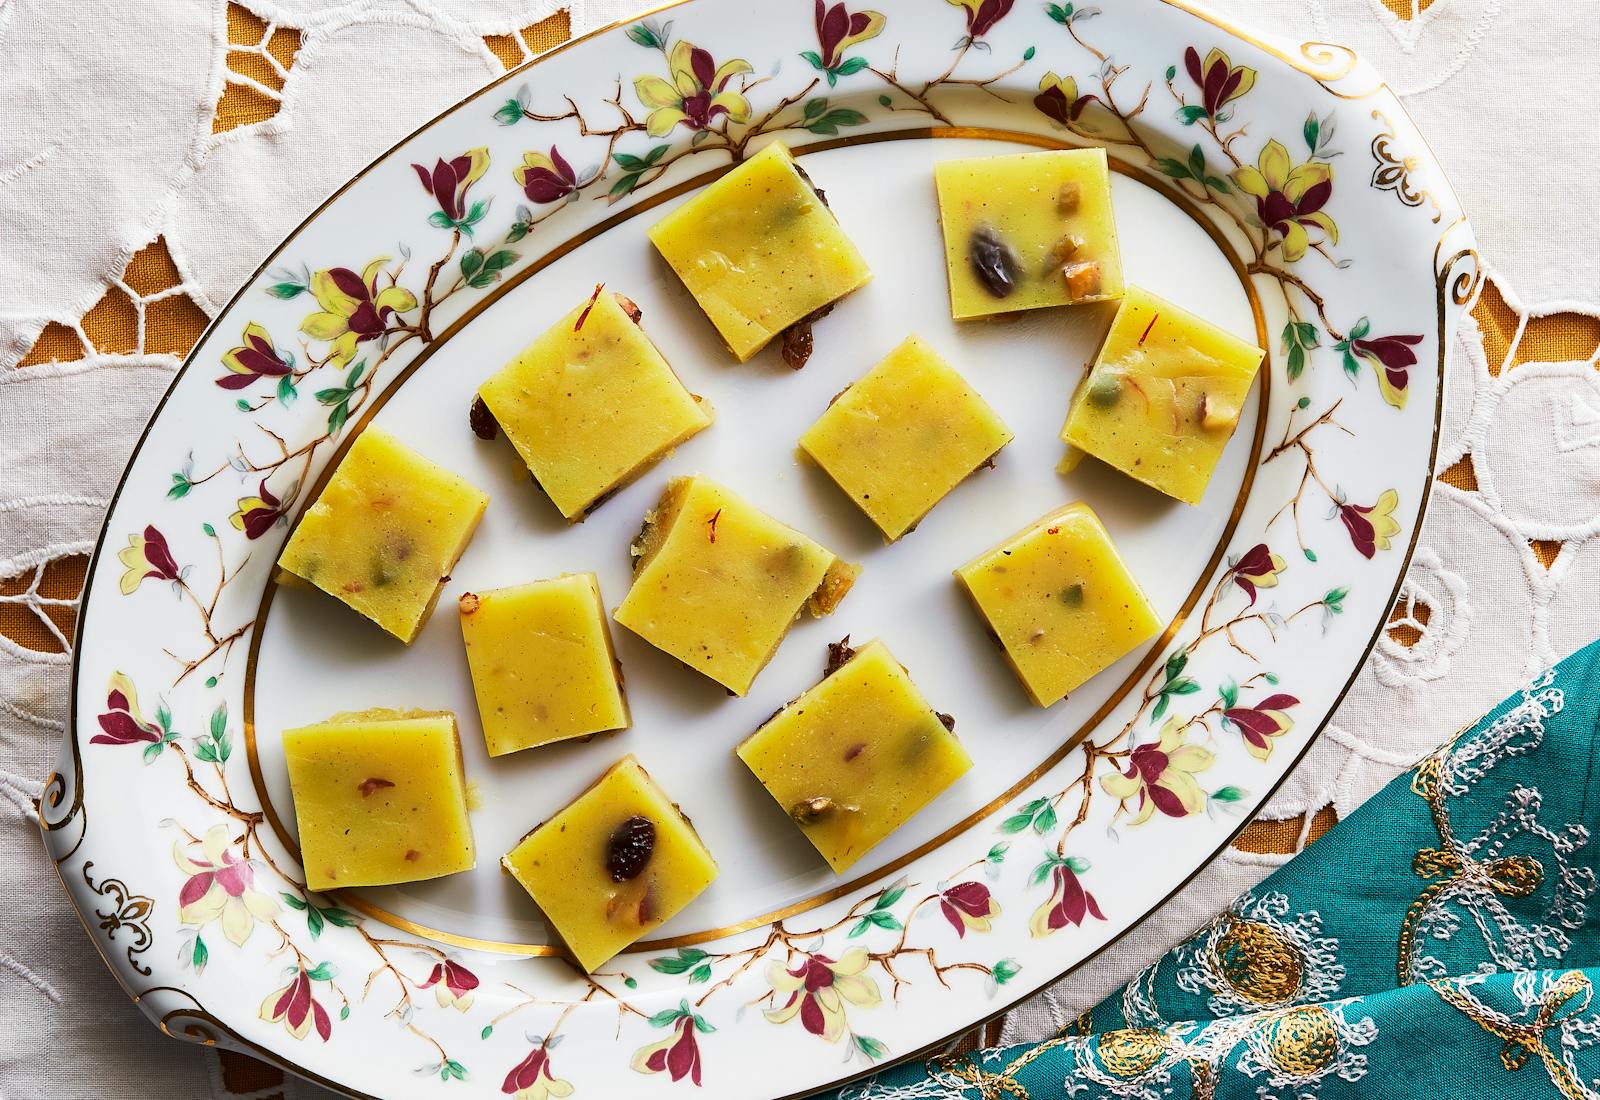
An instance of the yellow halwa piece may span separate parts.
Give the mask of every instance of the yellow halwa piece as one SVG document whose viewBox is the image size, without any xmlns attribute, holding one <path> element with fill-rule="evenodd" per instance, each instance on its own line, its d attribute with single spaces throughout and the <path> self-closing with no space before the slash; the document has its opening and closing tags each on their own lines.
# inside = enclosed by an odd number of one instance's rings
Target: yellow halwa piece
<svg viewBox="0 0 1600 1100">
<path fill-rule="evenodd" d="M 532 830 L 502 860 L 502 867 L 532 896 L 580 967 L 590 972 L 682 910 L 718 876 L 717 865 L 690 822 L 631 754 L 611 766 L 599 780 L 553 817 Z"/>
<path fill-rule="evenodd" d="M 1129 287 L 1095 363 L 1074 398 L 1061 436 L 1064 441 L 1168 495 L 1192 505 L 1200 501 L 1224 449 L 1239 422 L 1241 411 L 1265 351 L 1138 287 Z"/>
<path fill-rule="evenodd" d="M 1003 648 L 1006 656 L 1034 703 L 1049 706 L 1158 633 L 1161 625 L 1138 584 L 1126 568 L 1099 519 L 1087 505 L 1078 502 L 1051 513 L 954 572 Z"/>
<path fill-rule="evenodd" d="M 879 527 L 886 541 L 894 541 L 914 527 L 932 507 L 966 477 L 989 461 L 1013 436 L 995 412 L 926 342 L 913 335 L 833 400 L 826 412 L 800 437 L 800 445 Z"/>
<path fill-rule="evenodd" d="M 277 562 L 282 569 L 335 597 L 409 645 L 431 613 L 439 593 L 473 535 L 490 498 L 458 476 L 428 460 L 382 429 L 369 426 L 358 436 L 316 501 L 306 510 Z"/>
<path fill-rule="evenodd" d="M 770 719 L 735 751 L 836 872 L 843 872 L 971 768 L 972 759 L 942 719 L 927 703 L 905 670 L 881 641 L 873 640 Z"/>
<path fill-rule="evenodd" d="M 601 293 L 577 306 L 516 358 L 479 387 L 478 394 L 546 494 L 569 522 L 581 521 L 604 497 L 631 481 L 682 442 L 712 424 L 708 403 L 688 392 L 661 354 L 613 293 Z"/>
<path fill-rule="evenodd" d="M 1020 310 L 1114 299 L 1123 294 L 1123 276 L 1104 149 L 1043 151 L 945 161 L 936 164 L 935 173 L 946 254 L 953 318 L 961 320 Z"/>
<path fill-rule="evenodd" d="M 635 576 L 631 589 L 615 613 L 615 620 L 648 642 L 739 695 L 744 695 L 804 608 L 817 617 L 830 612 L 847 591 L 860 571 L 811 539 L 760 511 L 730 490 L 705 477 L 674 478 L 635 541 Z"/>
<path fill-rule="evenodd" d="M 336 715 L 325 722 L 283 731 L 283 746 L 295 807 L 302 861 L 309 890 L 385 885 L 429 879 L 474 868 L 475 858 L 458 730 L 454 716 L 447 712 L 373 710 Z"/>
<path fill-rule="evenodd" d="M 498 756 L 534 746 L 630 726 L 630 716 L 595 574 L 570 574 L 509 588 L 464 594 L 459 601 L 462 629 L 480 718 L 489 753 Z"/>
<path fill-rule="evenodd" d="M 785 329 L 865 284 L 872 276 L 865 262 L 783 144 L 774 141 L 649 228 L 651 240 L 694 297 L 738 360 L 746 361 Z"/>
</svg>

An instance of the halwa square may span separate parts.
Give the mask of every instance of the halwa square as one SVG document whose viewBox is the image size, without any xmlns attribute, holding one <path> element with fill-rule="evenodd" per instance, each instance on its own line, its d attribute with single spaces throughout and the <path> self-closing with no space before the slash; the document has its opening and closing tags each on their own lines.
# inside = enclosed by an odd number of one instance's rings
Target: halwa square
<svg viewBox="0 0 1600 1100">
<path fill-rule="evenodd" d="M 832 401 L 825 413 L 800 437 L 800 446 L 867 515 L 890 542 L 905 534 L 966 477 L 989 462 L 1012 438 L 1012 433 L 979 394 L 923 340 L 913 334 Z"/>
<path fill-rule="evenodd" d="M 330 594 L 409 645 L 431 613 L 440 592 L 475 531 L 489 500 L 488 495 L 415 451 L 384 430 L 370 426 L 360 433 L 315 502 L 305 511 L 277 562 L 284 571 Z"/>
<path fill-rule="evenodd" d="M 1085 504 L 1074 503 L 1050 514 L 955 571 L 956 576 L 992 632 L 1031 699 L 1041 707 L 1052 704 L 1159 633 L 1162 624 L 1095 513 Z"/>
<path fill-rule="evenodd" d="M 713 421 L 708 403 L 690 393 L 634 318 L 635 306 L 611 293 L 600 292 L 576 306 L 517 357 L 479 387 L 478 395 L 545 493 L 569 522 L 581 521 L 593 508 Z"/>
<path fill-rule="evenodd" d="M 1128 289 L 1097 358 L 1074 396 L 1062 434 L 1063 441 L 1180 501 L 1194 505 L 1201 500 L 1223 452 L 1239 422 L 1243 406 L 1265 354 L 1263 349 L 1135 285 Z"/>
<path fill-rule="evenodd" d="M 502 866 L 537 903 L 580 967 L 590 972 L 679 912 L 717 878 L 718 867 L 691 822 L 631 754 L 611 766 L 598 781 L 550 819 L 533 829 L 502 860 Z"/>
<path fill-rule="evenodd" d="M 803 609 L 817 616 L 830 612 L 851 586 L 859 570 L 807 536 L 768 515 L 726 487 L 699 475 L 672 480 L 635 541 L 635 575 L 631 588 L 613 617 L 646 641 L 740 696 L 745 694 Z"/>
<path fill-rule="evenodd" d="M 782 143 L 774 141 L 649 228 L 650 239 L 693 296 L 738 360 L 745 362 L 784 330 L 867 283 L 872 272 L 829 208 Z"/>
<path fill-rule="evenodd" d="M 817 684 L 786 706 L 737 747 L 736 753 L 834 870 L 843 873 L 970 769 L 972 760 L 942 716 L 933 710 L 905 670 L 880 640 L 864 645 Z"/>
<path fill-rule="evenodd" d="M 324 722 L 284 731 L 282 736 L 308 889 L 320 891 L 426 880 L 474 868 L 475 854 L 456 718 L 447 712 L 374 710 L 338 714 Z"/>
<path fill-rule="evenodd" d="M 462 630 L 481 724 L 490 756 L 498 756 L 549 743 L 627 727 L 631 723 L 629 710 L 595 573 L 582 573 L 463 595 L 458 599 Z"/>
<path fill-rule="evenodd" d="M 1123 294 L 1123 275 L 1105 150 L 1101 149 L 1043 151 L 942 161 L 934 167 L 954 320 L 964 320 L 1015 311 L 1116 299 Z"/>
</svg>

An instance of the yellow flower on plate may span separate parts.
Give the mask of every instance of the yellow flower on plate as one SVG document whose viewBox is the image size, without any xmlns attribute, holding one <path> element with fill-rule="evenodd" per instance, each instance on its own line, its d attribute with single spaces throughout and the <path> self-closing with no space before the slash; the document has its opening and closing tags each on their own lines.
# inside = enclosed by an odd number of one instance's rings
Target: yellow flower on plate
<svg viewBox="0 0 1600 1100">
<path fill-rule="evenodd" d="M 373 259 L 359 274 L 348 268 L 338 267 L 318 271 L 312 276 L 310 290 L 323 311 L 308 315 L 299 330 L 307 336 L 331 343 L 327 362 L 343 368 L 353 359 L 360 343 L 374 339 L 383 334 L 392 315 L 409 311 L 418 305 L 415 296 L 403 287 L 392 285 L 380 290 L 379 281 L 389 256 Z"/>
<path fill-rule="evenodd" d="M 153 578 L 176 582 L 182 574 L 172 555 L 165 538 L 154 526 L 147 526 L 142 534 L 128 535 L 128 545 L 120 550 L 116 556 L 125 569 L 120 581 L 120 591 L 125 595 L 131 595 L 146 578 Z"/>
<path fill-rule="evenodd" d="M 174 846 L 174 861 L 187 877 L 179 893 L 178 922 L 198 929 L 218 920 L 224 935 L 231 943 L 241 946 L 249 940 L 257 921 L 269 921 L 280 911 L 277 903 L 267 894 L 255 888 L 253 862 L 237 858 L 230 847 L 230 829 L 222 823 L 209 829 L 200 843 L 200 853 L 192 851 L 193 845 L 180 842 Z"/>
<path fill-rule="evenodd" d="M 1325 162 L 1313 160 L 1296 166 L 1283 144 L 1274 139 L 1268 142 L 1259 155 L 1256 166 L 1244 165 L 1231 172 L 1232 179 L 1241 191 L 1255 198 L 1258 216 L 1268 231 L 1277 234 L 1282 240 L 1284 260 L 1291 262 L 1301 259 L 1311 245 L 1308 228 L 1318 228 L 1332 245 L 1339 240 L 1338 226 L 1324 209 L 1332 193 L 1332 167 Z"/>
<path fill-rule="evenodd" d="M 846 951 L 837 961 L 820 954 L 806 955 L 795 969 L 787 969 L 783 963 L 775 961 L 768 966 L 767 979 L 775 993 L 789 993 L 789 999 L 779 1008 L 764 1011 L 769 1022 L 782 1024 L 798 1016 L 806 1030 L 836 1043 L 847 1031 L 846 1003 L 869 1008 L 880 1003 L 881 995 L 876 983 L 864 973 L 870 963 L 870 957 L 865 947 L 855 947 Z"/>
<path fill-rule="evenodd" d="M 694 130 L 706 130 L 722 114 L 735 123 L 747 120 L 751 112 L 749 101 L 738 90 L 727 90 L 736 76 L 753 72 L 753 67 L 744 59 L 733 59 L 717 67 L 709 52 L 681 39 L 673 48 L 669 56 L 670 81 L 654 75 L 639 76 L 633 84 L 640 103 L 651 110 L 646 120 L 647 133 L 653 137 L 663 137 L 681 123 Z"/>
<path fill-rule="evenodd" d="M 1138 825 L 1146 821 L 1158 810 L 1167 816 L 1182 817 L 1205 809 L 1206 795 L 1193 776 L 1214 764 L 1215 754 L 1201 746 L 1185 743 L 1186 723 L 1174 715 L 1163 726 L 1157 743 L 1137 746 L 1131 751 L 1126 772 L 1114 772 L 1101 778 L 1101 786 L 1107 793 L 1123 802 L 1137 798 L 1137 808 L 1129 824 Z"/>
</svg>

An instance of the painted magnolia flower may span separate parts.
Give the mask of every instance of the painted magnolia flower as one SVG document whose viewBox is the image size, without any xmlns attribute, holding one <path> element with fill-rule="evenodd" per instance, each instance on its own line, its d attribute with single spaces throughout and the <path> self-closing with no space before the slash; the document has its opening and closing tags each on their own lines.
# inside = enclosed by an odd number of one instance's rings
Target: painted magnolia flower
<svg viewBox="0 0 1600 1100">
<path fill-rule="evenodd" d="M 355 357 L 359 343 L 381 337 L 392 314 L 407 312 L 418 305 L 414 295 L 403 287 L 392 285 L 380 290 L 379 281 L 389 257 L 385 256 L 371 261 L 359 274 L 348 268 L 339 267 L 318 271 L 313 275 L 310 289 L 323 311 L 311 314 L 301 323 L 300 331 L 311 338 L 331 342 L 328 362 L 343 368 Z"/>
<path fill-rule="evenodd" d="M 818 55 L 818 68 L 825 71 L 836 70 L 844 60 L 844 51 L 849 47 L 877 36 L 884 26 L 885 18 L 880 12 L 865 10 L 851 13 L 844 3 L 827 3 L 823 0 L 815 0 L 815 24 L 820 51 Z"/>
<path fill-rule="evenodd" d="M 1067 862 L 1061 860 L 1050 867 L 1051 885 L 1050 897 L 1035 912 L 1030 920 L 1030 930 L 1034 938 L 1043 938 L 1069 925 L 1080 926 L 1086 915 L 1101 920 L 1105 918 L 1092 894 L 1085 890 L 1077 874 Z"/>
<path fill-rule="evenodd" d="M 129 535 L 129 544 L 118 552 L 118 560 L 125 568 L 120 583 L 120 591 L 125 595 L 132 594 L 145 579 L 153 578 L 176 582 L 180 577 L 180 570 L 171 553 L 165 537 L 153 526 L 147 526 L 141 534 Z"/>
<path fill-rule="evenodd" d="M 254 540 L 268 532 L 284 513 L 281 500 L 268 489 L 267 480 L 263 477 L 255 495 L 237 499 L 237 509 L 230 518 L 231 525 L 245 533 L 248 539 Z"/>
<path fill-rule="evenodd" d="M 773 1023 L 782 1024 L 798 1016 L 806 1030 L 836 1043 L 847 1031 L 846 1003 L 865 1008 L 880 1004 L 881 995 L 875 981 L 864 973 L 871 960 L 865 947 L 855 947 L 846 951 L 837 961 L 820 954 L 805 955 L 796 969 L 787 969 L 776 960 L 768 966 L 767 979 L 775 993 L 789 993 L 788 1000 L 779 1008 L 765 1011 L 765 1016 Z"/>
<path fill-rule="evenodd" d="M 546 204 L 556 202 L 576 193 L 578 186 L 576 172 L 553 144 L 548 154 L 532 151 L 525 153 L 522 164 L 513 170 L 513 176 L 531 203 Z"/>
<path fill-rule="evenodd" d="M 664 1040 L 641 1047 L 634 1054 L 630 1062 L 631 1068 L 640 1073 L 669 1073 L 672 1081 L 679 1081 L 687 1077 L 697 1086 L 701 1085 L 701 1057 L 696 1039 L 697 1021 L 693 1013 L 685 1012 L 672 1023 L 672 1036 Z"/>
<path fill-rule="evenodd" d="M 572 1083 L 564 1079 L 555 1078 L 551 1072 L 548 1048 L 541 1044 L 533 1047 L 529 1054 L 508 1073 L 501 1086 L 503 1093 L 512 1096 L 517 1100 L 545 1100 L 570 1096 L 574 1090 Z"/>
<path fill-rule="evenodd" d="M 471 1006 L 479 980 L 476 975 L 459 963 L 447 959 L 435 964 L 428 978 L 419 985 L 420 989 L 435 988 L 435 999 L 441 1008 L 453 1007 L 464 1014 Z"/>
<path fill-rule="evenodd" d="M 164 733 L 159 726 L 144 719 L 139 708 L 136 692 L 131 681 L 122 672 L 115 672 L 111 677 L 107 694 L 107 711 L 97 717 L 102 732 L 92 736 L 89 743 L 119 745 L 160 742 Z"/>
<path fill-rule="evenodd" d="M 331 1035 L 331 1017 L 313 995 L 313 982 L 308 972 L 300 967 L 288 985 L 268 995 L 261 1005 L 260 1017 L 270 1023 L 282 1022 L 291 1036 L 298 1040 L 304 1038 L 313 1026 L 325 1043 Z"/>
<path fill-rule="evenodd" d="M 1196 49 L 1190 46 L 1184 53 L 1185 70 L 1201 91 L 1201 103 L 1207 115 L 1214 119 L 1224 105 L 1244 95 L 1253 87 L 1257 74 L 1255 70 L 1242 66 L 1233 66 L 1227 54 L 1219 49 L 1211 49 L 1202 61 Z"/>
<path fill-rule="evenodd" d="M 1079 95 L 1075 79 L 1071 76 L 1062 77 L 1050 70 L 1040 80 L 1038 93 L 1033 100 L 1034 106 L 1047 117 L 1064 126 L 1076 121 L 1091 102 L 1098 101 L 1094 94 Z"/>
<path fill-rule="evenodd" d="M 1231 575 L 1233 582 L 1247 594 L 1250 607 L 1256 602 L 1258 589 L 1275 587 L 1278 583 L 1279 575 L 1286 567 L 1284 559 L 1270 551 L 1267 545 L 1263 543 L 1256 545 L 1242 555 L 1232 566 Z"/>
<path fill-rule="evenodd" d="M 411 165 L 417 174 L 424 188 L 437 202 L 443 219 L 438 219 L 442 228 L 467 222 L 470 211 L 468 196 L 471 186 L 483 176 L 489 166 L 489 153 L 486 147 L 478 147 L 448 160 L 438 159 L 431 170 L 416 162 Z"/>
<path fill-rule="evenodd" d="M 972 39 L 982 38 L 1002 18 L 1012 9 L 1015 0 L 947 0 L 947 2 L 963 8 L 965 13 L 968 37 Z"/>
<path fill-rule="evenodd" d="M 1399 502 L 1398 493 L 1392 488 L 1385 491 L 1373 505 L 1367 506 L 1336 501 L 1336 509 L 1356 549 L 1364 558 L 1372 559 L 1377 551 L 1390 549 L 1392 538 L 1402 529 L 1392 514 Z"/>
<path fill-rule="evenodd" d="M 990 930 L 993 918 L 1000 914 L 1000 907 L 987 886 L 981 883 L 969 881 L 952 886 L 942 891 L 939 897 L 941 912 L 957 932 L 958 937 L 964 938 L 966 931 L 985 932 Z"/>
<path fill-rule="evenodd" d="M 746 96 L 728 87 L 738 75 L 753 73 L 753 67 L 744 59 L 733 59 L 717 67 L 709 52 L 680 39 L 668 55 L 671 82 L 654 75 L 639 76 L 634 83 L 635 92 L 641 103 L 651 110 L 646 120 L 647 133 L 654 137 L 663 137 L 681 122 L 694 130 L 705 130 L 722 114 L 735 123 L 750 118 L 751 108 Z"/>
<path fill-rule="evenodd" d="M 226 389 L 244 389 L 262 377 L 281 377 L 289 374 L 292 368 L 275 347 L 266 329 L 257 322 L 249 322 L 243 331 L 242 344 L 225 352 L 221 361 L 230 373 L 216 379 L 216 385 Z"/>
<path fill-rule="evenodd" d="M 200 928 L 219 920 L 224 937 L 236 945 L 243 945 L 250 937 L 257 921 L 270 921 L 279 911 L 279 906 L 269 895 L 255 888 L 255 868 L 252 861 L 238 859 L 230 847 L 229 827 L 219 823 L 207 831 L 196 854 L 193 844 L 177 843 L 174 847 L 174 861 L 187 878 L 180 890 L 178 920 L 183 924 Z"/>
<path fill-rule="evenodd" d="M 1371 363 L 1376 373 L 1380 389 L 1386 402 L 1397 408 L 1404 407 L 1408 394 L 1409 369 L 1417 363 L 1417 356 L 1413 348 L 1424 340 L 1421 335 L 1391 335 L 1391 336 L 1351 339 L 1349 349 L 1354 355 Z"/>
<path fill-rule="evenodd" d="M 1215 754 L 1199 745 L 1185 743 L 1185 723 L 1175 716 L 1166 722 L 1156 743 L 1139 745 L 1131 751 L 1126 772 L 1114 772 L 1101 778 L 1101 785 L 1108 794 L 1124 802 L 1137 796 L 1137 806 L 1130 825 L 1144 824 L 1157 810 L 1168 816 L 1182 817 L 1203 811 L 1207 796 L 1193 776 L 1214 764 Z"/>
<path fill-rule="evenodd" d="M 1333 168 L 1325 162 L 1311 161 L 1295 166 L 1286 148 L 1275 139 L 1264 146 L 1256 166 L 1243 165 L 1230 174 L 1239 189 L 1255 198 L 1258 215 L 1263 225 L 1282 238 L 1284 260 L 1294 262 L 1304 255 L 1311 243 L 1308 228 L 1319 228 L 1331 244 L 1338 241 L 1338 226 L 1323 209 L 1331 196 Z"/>
<path fill-rule="evenodd" d="M 1249 752 L 1258 759 L 1265 760 L 1269 757 L 1274 744 L 1273 739 L 1287 733 L 1293 726 L 1293 720 L 1285 711 L 1298 703 L 1298 698 L 1284 693 L 1277 693 L 1269 696 L 1248 707 L 1238 706 L 1223 710 L 1222 719 L 1239 731 Z"/>
</svg>

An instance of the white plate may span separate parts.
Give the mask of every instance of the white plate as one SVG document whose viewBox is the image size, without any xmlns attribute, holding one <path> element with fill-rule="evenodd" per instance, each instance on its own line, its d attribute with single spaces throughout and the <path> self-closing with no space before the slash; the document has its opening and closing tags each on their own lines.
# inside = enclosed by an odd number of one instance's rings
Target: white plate
<svg viewBox="0 0 1600 1100">
<path fill-rule="evenodd" d="M 234 1045 L 352 1094 L 512 1093 L 653 1096 L 700 1083 L 722 1097 L 774 1097 L 834 1084 L 959 1033 L 1099 951 L 1195 874 L 1285 775 L 1341 697 L 1383 623 L 1414 541 L 1432 462 L 1448 336 L 1478 274 L 1468 229 L 1421 139 L 1374 74 L 1341 47 L 1272 43 L 1165 0 L 1129 0 L 1112 10 L 884 2 L 856 41 L 826 41 L 809 5 L 698 0 L 566 47 L 467 100 L 379 159 L 312 215 L 214 323 L 159 408 L 118 490 L 85 591 L 74 672 L 75 719 L 40 809 L 48 842 L 106 960 L 146 1011 L 172 1034 Z M 1091 461 L 1065 477 L 1054 472 L 1066 400 L 1108 323 L 1110 307 L 1044 311 L 989 324 L 950 321 L 930 169 L 948 157 L 1108 143 L 1128 278 L 1270 348 L 1269 361 L 1203 503 L 1178 505 Z M 629 731 L 489 761 L 483 748 L 451 600 L 461 592 L 593 568 L 611 608 L 627 590 L 629 540 L 668 477 L 695 471 L 717 477 L 866 569 L 834 616 L 798 625 L 745 699 L 735 699 L 617 627 L 635 720 Z M 603 281 L 643 306 L 645 328 L 718 421 L 575 528 L 561 522 L 504 443 L 476 440 L 464 416 L 476 385 Z M 832 874 L 729 751 L 773 709 L 815 681 L 830 639 L 884 638 L 973 752 L 975 768 L 842 878 Z M 437 882 L 309 897 L 301 886 L 279 731 L 342 710 L 381 705 L 454 709 L 483 807 L 473 816 L 480 868 Z M 650 222 L 774 134 L 796 149 L 876 275 L 819 326 L 811 365 L 790 373 L 773 348 L 738 366 L 643 236 Z M 494 498 L 433 619 L 408 650 L 319 593 L 275 588 L 270 569 L 293 518 L 364 424 L 378 421 Z M 693 817 L 721 864 L 720 880 L 658 934 L 586 980 L 556 957 L 544 922 L 495 857 L 624 752 L 633 752 Z M 1031 706 L 952 584 L 950 569 L 1045 512 L 1077 498 L 1096 508 L 1170 629 L 1051 709 Z M 793 454 L 794 441 L 834 394 L 913 330 L 941 349 L 1016 432 L 995 468 L 968 480 L 902 542 L 887 547 L 845 497 Z M 374 258 L 382 314 L 353 346 L 302 334 L 328 269 L 361 272 Z M 481 149 L 488 163 L 459 200 L 437 201 L 412 169 Z M 689 89 L 709 59 L 717 113 L 664 105 L 674 64 Z M 256 324 L 281 358 L 260 378 L 224 366 Z M 513 172 L 530 150 L 546 155 L 527 190 Z M 676 1044 L 664 1071 L 649 1073 L 649 1047 Z"/>
</svg>

